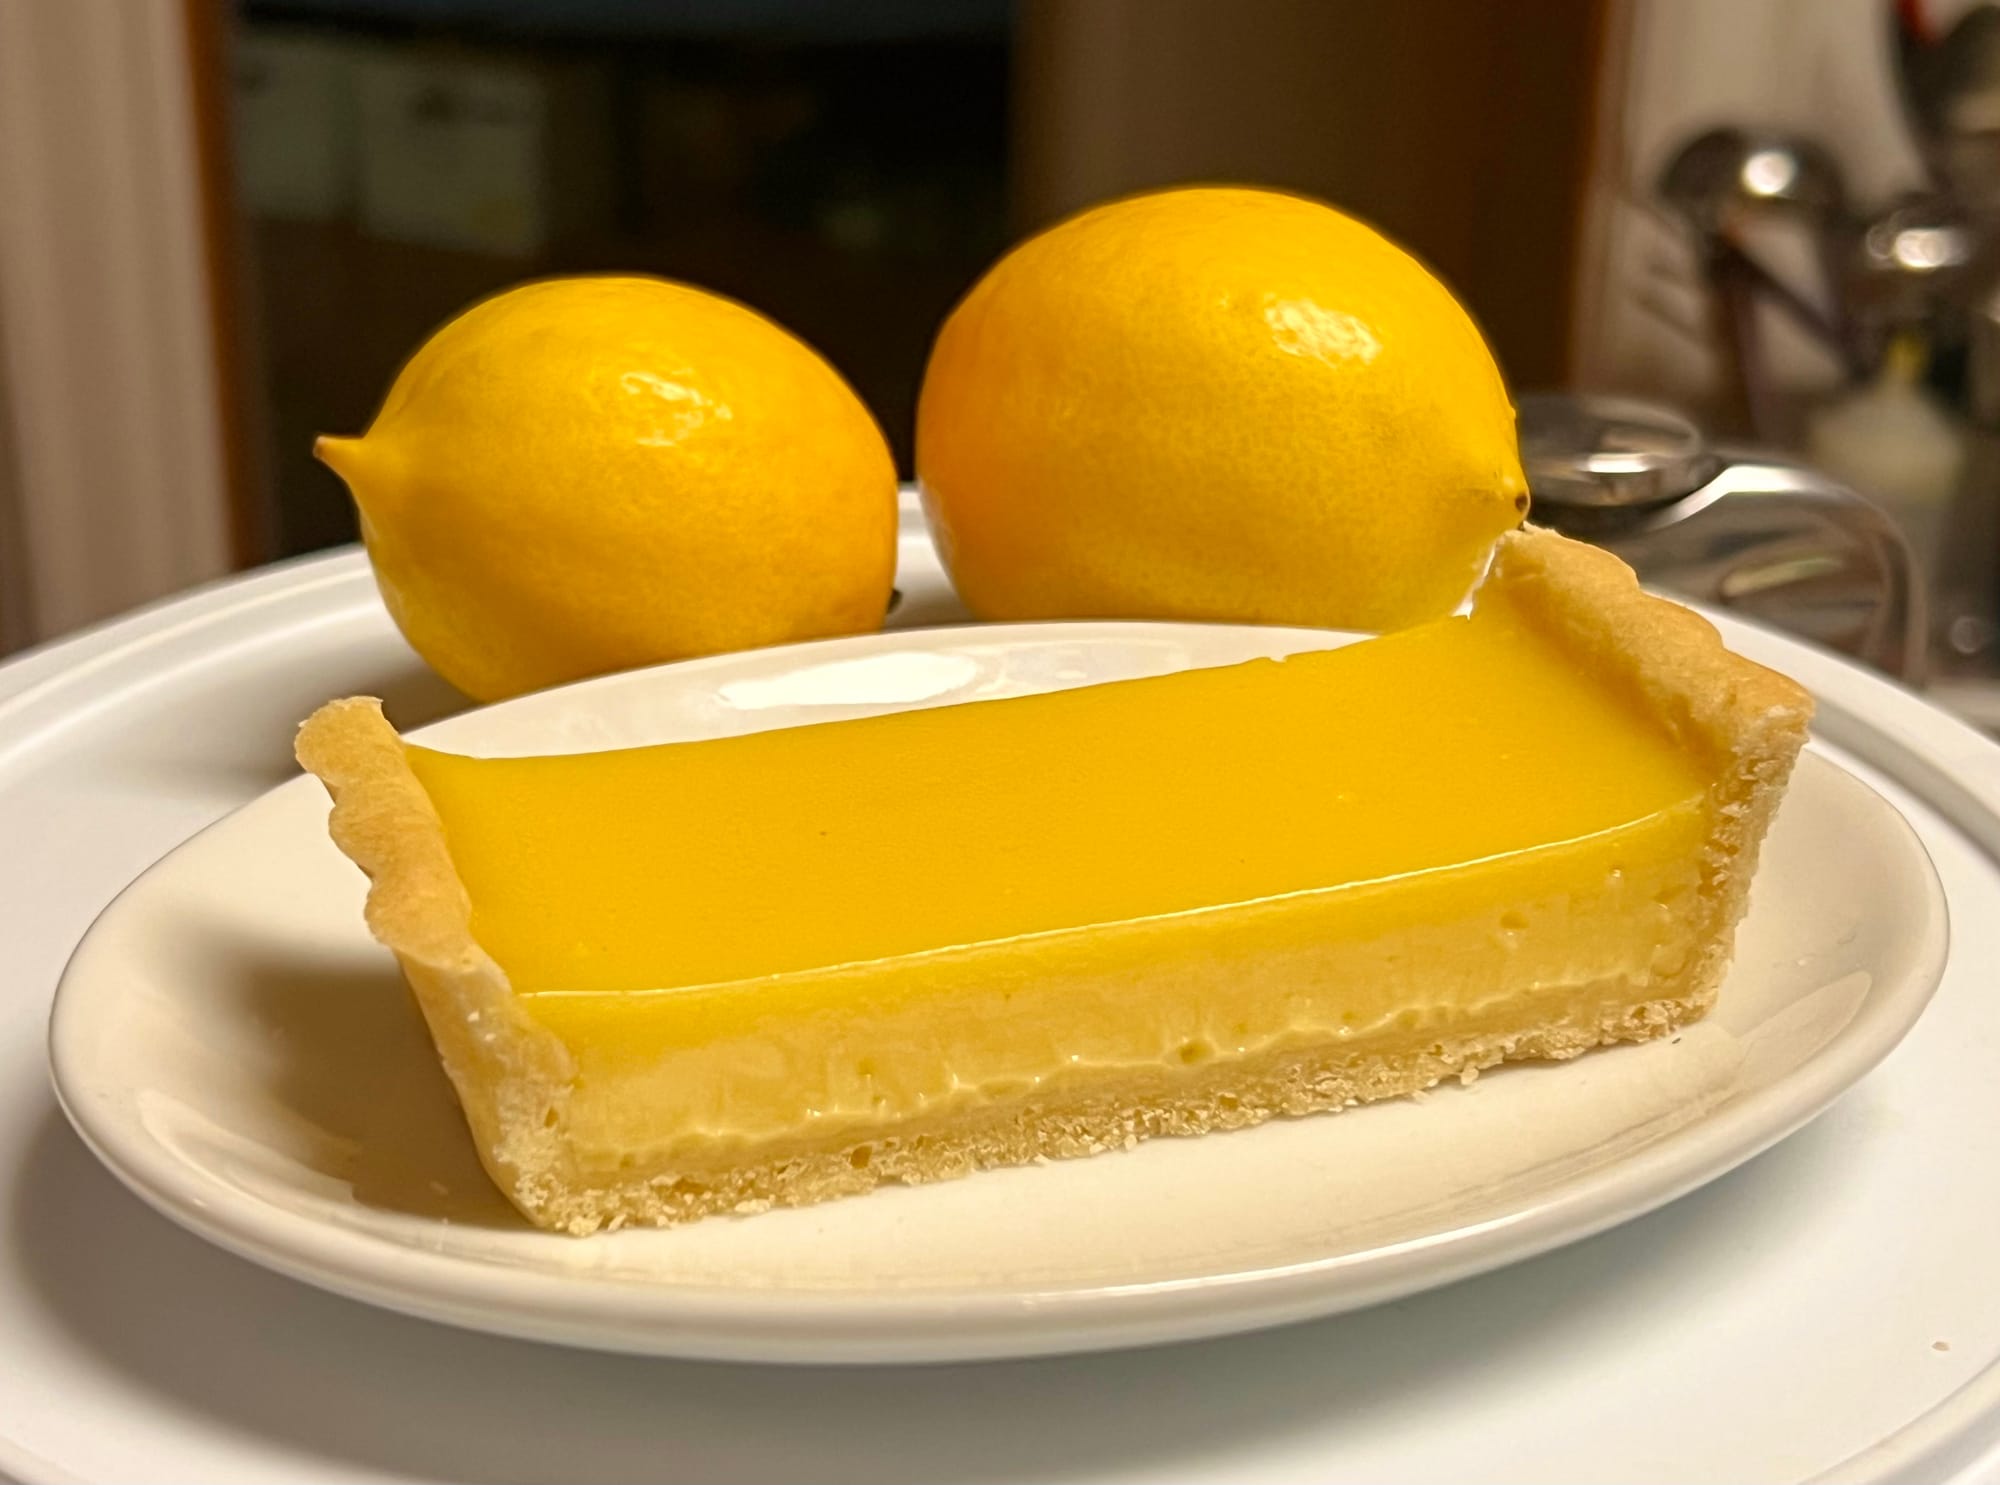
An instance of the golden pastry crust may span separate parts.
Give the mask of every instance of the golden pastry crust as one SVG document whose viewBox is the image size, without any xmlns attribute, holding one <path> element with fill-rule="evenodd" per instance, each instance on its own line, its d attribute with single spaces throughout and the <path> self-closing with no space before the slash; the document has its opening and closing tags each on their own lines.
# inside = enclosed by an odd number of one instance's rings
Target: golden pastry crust
<svg viewBox="0 0 2000 1485">
<path fill-rule="evenodd" d="M 562 1131 L 574 1069 L 568 1048 L 524 1011 L 500 968 L 472 937 L 470 901 L 448 852 L 442 821 L 408 764 L 403 744 L 375 698 L 349 698 L 325 704 L 299 729 L 295 751 L 300 764 L 324 782 L 334 802 L 328 825 L 333 842 L 371 878 L 365 918 L 373 935 L 397 955 L 468 1121 L 480 1158 L 497 1185 L 522 1211 L 538 1222 L 577 1181 Z"/>
<path fill-rule="evenodd" d="M 1715 627 L 1693 610 L 1641 590 L 1632 569 L 1612 554 L 1541 528 L 1525 527 L 1500 539 L 1491 570 L 1474 603 L 1508 598 L 1525 614 L 1557 633 L 1565 647 L 1597 674 L 1621 679 L 1635 689 L 1647 709 L 1666 723 L 1683 744 L 1707 750 L 1712 757 L 1738 757 L 1751 752 L 1790 766 L 1805 738 L 1814 707 L 1809 693 L 1791 679 L 1726 650 Z"/>
<path fill-rule="evenodd" d="M 1726 651 L 1712 625 L 1679 605 L 1643 593 L 1625 564 L 1600 551 L 1532 527 L 1503 538 L 1476 604 L 1507 603 L 1592 670 L 1628 690 L 1716 772 L 1714 829 L 1705 849 L 1696 912 L 1704 916 L 1703 952 L 1666 981 L 1619 1000 L 1616 986 L 1590 987 L 1533 1028 L 1470 1023 L 1449 1036 L 1378 1049 L 1360 1058 L 1329 1047 L 1166 1075 L 1157 1070 L 1059 1102 L 991 1108 L 976 1119 L 764 1153 L 726 1171 L 582 1170 L 565 1131 L 574 1069 L 567 1048 L 519 1005 L 499 967 L 474 940 L 468 896 L 451 861 L 442 824 L 377 701 L 357 697 L 323 706 L 299 732 L 298 758 L 333 794 L 332 838 L 372 879 L 366 918 L 375 936 L 397 954 L 463 1105 L 480 1156 L 502 1191 L 537 1225 L 575 1233 L 824 1200 L 881 1184 L 951 1178 L 983 1167 L 1092 1154 L 1160 1134 L 1195 1134 L 1413 1093 L 1509 1059 L 1572 1057 L 1599 1045 L 1661 1036 L 1702 1015 L 1713 1002 L 1745 906 L 1757 851 L 1806 734 L 1812 702 L 1794 682 Z"/>
<path fill-rule="evenodd" d="M 1710 1004 L 1731 957 L 1735 927 L 1744 915 L 1760 849 L 1809 730 L 1814 702 L 1795 681 L 1727 650 L 1713 625 L 1689 608 L 1642 591 L 1630 566 L 1601 549 L 1529 526 L 1500 539 L 1492 569 L 1474 602 L 1508 601 L 1596 674 L 1626 686 L 1681 744 L 1718 770 L 1716 826 L 1703 854 L 1703 903 L 1710 915 L 1705 954 L 1694 979 L 1705 988 L 1702 1010 Z"/>
</svg>

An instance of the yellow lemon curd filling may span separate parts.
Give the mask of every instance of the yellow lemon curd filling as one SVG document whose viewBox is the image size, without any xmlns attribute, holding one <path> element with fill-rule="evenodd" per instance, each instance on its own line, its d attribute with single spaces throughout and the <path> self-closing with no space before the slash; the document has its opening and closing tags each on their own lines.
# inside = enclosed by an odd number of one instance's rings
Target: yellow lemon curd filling
<svg viewBox="0 0 2000 1485">
<path fill-rule="evenodd" d="M 570 756 L 478 760 L 405 745 L 470 899 L 473 936 L 504 971 L 521 1006 L 566 1046 L 575 1065 L 566 1136 L 584 1168 L 621 1169 L 668 1158 L 680 1169 L 723 1167 L 758 1152 L 956 1125 L 994 1107 L 1063 1099 L 1093 1084 L 1122 1084 L 1140 1095 L 1242 1065 L 1279 1066 L 1294 1048 L 1351 1047 L 1357 1057 L 1403 1058 L 1560 1019 L 1591 1027 L 1679 977 L 1726 925 L 1727 906 L 1705 896 L 1703 843 L 1713 832 L 1713 762 L 1670 736 L 1636 694 L 1582 666 L 1504 593 L 1487 592 L 1477 612 L 1342 649 L 1162 677 L 688 743 Z"/>
</svg>

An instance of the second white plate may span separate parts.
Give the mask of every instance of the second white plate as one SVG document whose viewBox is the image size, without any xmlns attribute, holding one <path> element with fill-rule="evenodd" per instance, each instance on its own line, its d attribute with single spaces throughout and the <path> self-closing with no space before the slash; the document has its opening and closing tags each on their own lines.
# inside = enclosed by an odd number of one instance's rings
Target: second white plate
<svg viewBox="0 0 2000 1485">
<path fill-rule="evenodd" d="M 487 1184 L 394 965 L 361 928 L 362 881 L 324 838 L 325 794 L 309 779 L 283 786 L 174 852 L 109 908 L 72 960 L 56 1000 L 51 1052 L 63 1105 L 91 1147 L 143 1198 L 202 1236 L 292 1276 L 412 1314 L 515 1335 L 665 1355 L 782 1361 L 963 1359 L 1093 1349 L 1221 1333 L 1353 1308 L 1494 1267 L 1633 1217 L 1731 1168 L 1804 1123 L 1884 1056 L 1917 1018 L 1942 972 L 1947 938 L 1942 893 L 1921 846 L 1894 808 L 1827 761 L 1807 755 L 1773 835 L 1718 1011 L 1677 1038 L 1549 1066 L 1516 1067 L 1432 1097 L 1128 1152 L 694 1227 L 571 1240 L 528 1229 Z M 1324 632 L 1093 623 L 941 630 L 763 651 L 609 678 L 456 717 L 418 734 L 435 745 L 480 753 L 583 749 L 706 736 L 1116 679 L 1328 645 Z"/>
</svg>

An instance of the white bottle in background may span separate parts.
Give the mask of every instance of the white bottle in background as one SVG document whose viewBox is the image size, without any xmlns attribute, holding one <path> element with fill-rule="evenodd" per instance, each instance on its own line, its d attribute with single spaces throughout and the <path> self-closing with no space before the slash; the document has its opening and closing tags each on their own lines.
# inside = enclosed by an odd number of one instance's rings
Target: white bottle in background
<svg viewBox="0 0 2000 1485">
<path fill-rule="evenodd" d="M 1964 430 L 1921 383 L 1926 353 L 1916 337 L 1906 335 L 1894 341 L 1874 382 L 1831 399 L 1808 416 L 1805 451 L 1811 464 L 1878 504 L 1902 527 L 1920 571 L 1933 580 L 1938 572 L 1944 523 L 1959 485 L 1967 450 Z"/>
</svg>

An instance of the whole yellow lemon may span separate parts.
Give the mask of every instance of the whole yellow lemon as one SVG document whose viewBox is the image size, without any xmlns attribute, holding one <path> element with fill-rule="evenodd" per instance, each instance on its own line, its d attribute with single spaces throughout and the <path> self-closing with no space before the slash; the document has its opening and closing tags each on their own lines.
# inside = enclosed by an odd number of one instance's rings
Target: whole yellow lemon
<svg viewBox="0 0 2000 1485">
<path fill-rule="evenodd" d="M 653 278 L 602 276 L 535 281 L 479 303 L 436 332 L 403 368 L 364 437 L 320 439 L 316 451 L 349 485 L 383 599 L 409 642 L 447 681 L 487 701 L 599 673 L 691 656 L 879 628 L 888 606 L 895 563 L 897 484 L 892 457 L 872 416 L 836 372 L 807 345 L 750 309 L 700 289 Z"/>
<path fill-rule="evenodd" d="M 1466 595 L 1498 536 L 1520 522 L 1528 503 L 1510 403 L 1496 364 L 1470 316 L 1419 262 L 1369 227 L 1315 201 L 1262 189 L 1186 188 L 1133 197 L 1083 212 L 1016 247 L 985 275 L 943 324 L 926 373 L 918 410 L 917 467 L 933 529 L 962 598 L 981 618 L 1166 617 L 1388 630 L 1447 613 Z"/>
</svg>

